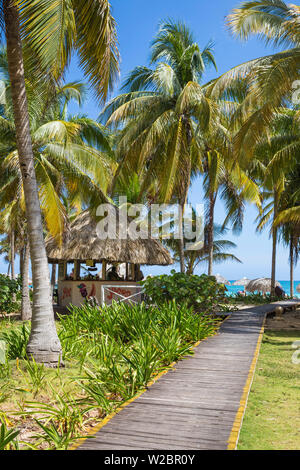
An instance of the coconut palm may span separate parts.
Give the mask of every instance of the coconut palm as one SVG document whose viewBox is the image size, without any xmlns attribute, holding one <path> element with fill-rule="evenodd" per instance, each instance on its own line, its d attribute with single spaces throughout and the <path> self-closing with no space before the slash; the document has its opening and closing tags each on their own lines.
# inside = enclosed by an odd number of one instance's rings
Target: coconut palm
<svg viewBox="0 0 300 470">
<path fill-rule="evenodd" d="M 218 125 L 218 112 L 216 103 L 207 98 L 202 83 L 203 76 L 207 67 L 216 67 L 211 42 L 202 51 L 185 23 L 168 20 L 161 23 L 159 30 L 151 45 L 150 67 L 138 66 L 129 75 L 123 85 L 124 93 L 111 101 L 104 111 L 101 117 L 108 125 L 123 126 L 118 145 L 118 153 L 121 158 L 119 173 L 130 176 L 134 171 L 143 174 L 143 190 L 151 185 L 154 180 L 158 181 L 156 201 L 169 203 L 175 195 L 182 209 L 186 201 L 191 177 L 201 166 L 201 144 L 197 134 L 208 132 L 211 127 Z M 184 269 L 183 252 L 181 248 L 181 269 Z"/>
<path fill-rule="evenodd" d="M 252 157 L 256 142 L 260 141 L 273 118 L 274 112 L 277 108 L 283 105 L 286 98 L 290 99 L 295 91 L 296 81 L 299 77 L 300 49 L 299 5 L 287 4 L 281 0 L 258 0 L 256 1 L 245 1 L 228 16 L 227 21 L 228 26 L 233 34 L 243 40 L 247 40 L 253 35 L 257 35 L 267 43 L 277 47 L 284 47 L 288 49 L 267 56 L 258 58 L 235 67 L 211 84 L 211 96 L 219 95 L 227 91 L 230 95 L 238 84 L 242 82 L 247 86 L 247 95 L 236 111 L 234 121 L 237 132 L 234 141 L 235 153 L 245 160 Z"/>
<path fill-rule="evenodd" d="M 199 264 L 209 264 L 210 260 L 210 250 L 208 234 L 208 226 L 206 226 L 204 230 L 204 238 L 203 243 L 197 242 L 193 244 L 190 240 L 184 238 L 184 247 L 185 271 L 188 275 L 192 275 Z M 213 259 L 213 263 L 219 264 L 227 261 L 242 262 L 233 254 L 228 252 L 229 249 L 236 248 L 236 244 L 228 240 L 221 238 L 227 231 L 227 229 L 214 223 Z M 172 238 L 167 240 L 163 240 L 163 243 L 172 251 L 175 262 L 180 262 L 179 240 Z M 193 231 L 196 227 L 196 212 L 194 208 L 192 211 L 192 221 Z M 191 244 L 194 245 L 193 249 L 189 249 Z"/>
<path fill-rule="evenodd" d="M 30 95 L 32 141 L 34 150 L 35 168 L 43 218 L 48 232 L 60 242 L 65 223 L 70 220 L 70 206 L 75 205 L 79 210 L 83 203 L 89 203 L 93 198 L 99 202 L 103 197 L 110 179 L 110 162 L 104 153 L 88 144 L 95 144 L 98 148 L 107 146 L 106 137 L 100 125 L 96 122 L 81 116 L 67 117 L 68 102 L 74 97 L 80 104 L 85 91 L 83 85 L 78 83 L 70 83 L 57 90 L 56 96 L 52 96 L 47 105 L 47 111 L 39 109 L 39 96 Z M 22 270 L 23 288 L 21 317 L 26 320 L 30 316 L 28 284 L 28 258 L 29 248 L 26 243 L 27 233 L 23 229 L 26 224 L 24 194 L 17 149 L 14 124 L 8 100 L 0 119 L 0 153 L 3 159 L 1 164 L 2 174 L 0 181 L 1 193 L 0 198 L 3 209 L 0 215 L 4 216 L 10 206 L 17 207 L 22 211 L 23 224 L 19 224 L 19 231 L 21 225 L 24 242 L 20 250 L 21 260 L 25 262 Z M 0 72 L 5 76 L 6 62 L 2 52 L 0 56 Z"/>
<path fill-rule="evenodd" d="M 116 46 L 115 24 L 110 12 L 110 6 L 107 0 L 80 0 L 64 2 L 54 2 L 45 0 L 23 1 L 2 0 L 2 8 L 7 48 L 9 75 L 11 83 L 13 110 L 16 132 L 18 153 L 24 189 L 34 288 L 32 329 L 27 350 L 28 354 L 40 362 L 56 365 L 61 355 L 61 346 L 55 328 L 53 310 L 50 293 L 50 282 L 48 272 L 47 259 L 43 237 L 42 222 L 34 164 L 34 156 L 32 147 L 25 81 L 24 64 L 20 28 L 21 24 L 24 40 L 27 45 L 27 50 L 31 50 L 30 59 L 31 72 L 37 80 L 47 71 L 59 80 L 69 62 L 72 51 L 76 49 L 85 73 L 91 80 L 99 98 L 105 98 L 114 81 L 118 68 L 118 56 Z"/>
<path fill-rule="evenodd" d="M 39 109 L 39 97 L 31 95 L 30 105 L 32 110 L 31 129 L 35 166 L 41 209 L 47 230 L 60 242 L 67 216 L 66 201 L 69 197 L 68 205 L 76 205 L 89 204 L 94 198 L 98 203 L 104 198 L 113 170 L 114 162 L 100 149 L 108 147 L 105 132 L 100 124 L 83 116 L 67 116 L 68 103 L 74 98 L 81 104 L 84 93 L 84 86 L 78 82 L 65 85 L 57 90 L 56 96 L 52 96 L 47 105 L 47 112 Z M 4 208 L 12 201 L 16 201 L 16 195 L 21 206 L 25 211 L 24 194 L 18 155 L 15 128 L 11 112 L 9 99 L 0 119 L 0 155 L 2 156 L 0 184 L 1 190 L 0 199 Z M 2 73 L 4 66 L 0 67 Z"/>
<path fill-rule="evenodd" d="M 291 169 L 291 165 L 295 165 L 300 154 L 298 124 L 298 112 L 290 109 L 280 109 L 274 116 L 269 128 L 268 135 L 257 144 L 254 150 L 255 159 L 252 164 L 255 171 L 257 180 L 261 182 L 265 189 L 263 192 L 264 200 L 264 206 L 258 218 L 259 222 L 258 227 L 259 230 L 263 229 L 268 223 L 271 224 L 272 248 L 272 271 L 271 275 L 272 283 L 272 294 L 274 294 L 276 273 L 276 252 L 279 234 L 279 230 L 277 221 L 279 212 L 283 207 L 283 202 L 286 194 L 285 189 L 287 181 L 287 176 Z"/>
<path fill-rule="evenodd" d="M 294 216 L 295 212 L 299 206 L 299 187 L 300 175 L 299 154 L 298 157 L 297 162 L 292 169 L 287 172 L 286 179 L 285 189 L 281 197 L 279 211 L 278 215 L 275 221 L 275 225 L 279 228 L 280 233 L 280 237 L 284 244 L 289 247 L 290 275 L 290 294 L 292 298 L 294 294 L 294 266 L 296 266 L 299 257 L 300 223 L 300 219 Z"/>
<path fill-rule="evenodd" d="M 214 251 L 214 215 L 216 202 L 218 195 L 224 201 L 226 209 L 226 215 L 223 225 L 224 229 L 231 222 L 233 232 L 239 233 L 242 228 L 245 202 L 255 203 L 258 208 L 261 204 L 261 197 L 259 187 L 251 177 L 236 164 L 233 167 L 230 159 L 226 160 L 222 154 L 216 151 L 209 151 L 203 165 L 204 169 L 204 185 L 206 205 L 206 220 L 208 259 L 208 275 L 212 275 L 213 271 Z"/>
</svg>

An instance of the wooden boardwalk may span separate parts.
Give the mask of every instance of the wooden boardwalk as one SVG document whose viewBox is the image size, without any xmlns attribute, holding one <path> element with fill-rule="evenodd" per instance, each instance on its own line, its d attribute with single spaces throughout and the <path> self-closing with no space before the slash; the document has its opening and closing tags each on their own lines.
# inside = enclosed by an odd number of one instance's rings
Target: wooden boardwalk
<svg viewBox="0 0 300 470">
<path fill-rule="evenodd" d="M 175 369 L 170 371 L 156 382 L 142 395 L 123 409 L 95 434 L 95 438 L 86 440 L 79 446 L 78 450 L 194 450 L 227 449 L 229 440 L 235 421 L 247 380 L 249 381 L 249 374 L 266 314 L 273 311 L 277 304 L 269 304 L 255 307 L 232 313 L 229 319 L 222 324 L 219 334 L 202 342 L 195 349 L 195 355 L 177 363 Z M 294 302 L 277 302 L 284 307 L 290 306 Z"/>
</svg>

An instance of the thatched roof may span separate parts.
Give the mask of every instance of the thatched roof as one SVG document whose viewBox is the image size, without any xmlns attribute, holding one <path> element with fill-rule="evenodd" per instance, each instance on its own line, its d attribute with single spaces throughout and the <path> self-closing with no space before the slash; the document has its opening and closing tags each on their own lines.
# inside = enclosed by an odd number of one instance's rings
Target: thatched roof
<svg viewBox="0 0 300 470">
<path fill-rule="evenodd" d="M 230 282 L 225 278 L 221 275 L 220 274 L 216 274 L 214 277 L 216 278 L 217 283 L 222 284 L 230 285 Z"/>
<path fill-rule="evenodd" d="M 250 280 L 245 277 L 241 279 L 234 282 L 233 285 L 234 286 L 247 286 L 249 284 Z"/>
<path fill-rule="evenodd" d="M 259 278 L 251 281 L 247 284 L 246 289 L 247 291 L 252 292 L 259 291 L 263 293 L 271 292 L 271 279 L 269 278 Z M 277 286 L 282 288 L 281 284 L 277 281 L 275 283 L 275 287 L 277 287 Z"/>
<path fill-rule="evenodd" d="M 126 231 L 126 219 L 122 222 L 119 211 L 116 208 L 117 230 L 115 239 L 100 239 L 106 232 L 108 223 L 113 223 L 114 219 L 113 215 L 105 216 L 106 225 L 101 228 L 97 225 L 100 219 L 96 220 L 88 210 L 81 213 L 70 225 L 65 231 L 63 235 L 63 242 L 60 248 L 52 237 L 46 240 L 46 247 L 49 263 L 57 263 L 63 261 L 72 261 L 76 260 L 80 261 L 91 260 L 98 262 L 106 261 L 110 263 L 122 263 L 126 262 L 135 264 L 150 265 L 169 265 L 174 263 L 169 253 L 158 240 L 149 238 L 146 232 L 140 231 L 138 239 L 133 239 L 132 233 L 136 233 L 137 225 L 128 218 L 127 223 L 128 227 Z"/>
</svg>

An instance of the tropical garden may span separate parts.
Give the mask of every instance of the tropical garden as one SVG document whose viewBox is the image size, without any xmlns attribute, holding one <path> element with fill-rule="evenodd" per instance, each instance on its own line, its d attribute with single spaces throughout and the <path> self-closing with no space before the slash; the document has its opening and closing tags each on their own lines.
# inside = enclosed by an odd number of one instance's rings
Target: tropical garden
<svg viewBox="0 0 300 470">
<path fill-rule="evenodd" d="M 120 62 L 116 25 L 108 0 L 70 0 L 66 2 L 31 0 L 1 0 L 1 24 L 5 40 L 0 51 L 0 73 L 5 95 L 0 108 L 0 213 L 1 253 L 8 261 L 8 275 L 0 276 L 0 422 L 0 449 L 67 449 L 109 413 L 144 389 L 157 374 L 167 370 L 171 363 L 192 352 L 193 345 L 216 332 L 228 305 L 223 288 L 213 276 L 215 265 L 229 260 L 241 261 L 231 252 L 235 245 L 225 238 L 229 229 L 238 234 L 242 231 L 246 204 L 253 204 L 257 211 L 257 230 L 269 229 L 272 242 L 271 297 L 275 292 L 277 247 L 281 242 L 289 247 L 291 291 L 293 297 L 294 268 L 298 260 L 300 223 L 299 185 L 300 153 L 298 78 L 300 59 L 299 7 L 279 0 L 245 1 L 227 16 L 227 27 L 239 40 L 248 40 L 253 34 L 274 47 L 274 53 L 237 66 L 219 77 L 213 43 L 197 44 L 193 33 L 184 22 L 173 19 L 162 20 L 150 45 L 149 62 L 135 67 L 122 81 L 119 94 L 110 100 L 111 92 L 116 89 Z M 50 235 L 60 247 L 64 230 L 76 216 L 86 209 L 95 210 L 101 201 L 117 204 L 121 195 L 126 195 L 129 203 L 143 203 L 149 208 L 156 203 L 177 204 L 184 209 L 191 185 L 197 177 L 202 182 L 205 199 L 204 244 L 196 250 L 186 250 L 187 240 L 182 236 L 177 240 L 162 240 L 172 253 L 179 272 L 147 279 L 144 284 L 146 294 L 145 302 L 137 306 L 120 304 L 100 308 L 93 306 L 72 307 L 69 315 L 54 319 L 52 292 L 45 240 Z M 99 117 L 95 120 L 79 112 L 87 93 L 87 85 L 91 86 L 99 106 Z M 66 72 L 75 53 L 87 82 L 66 82 Z M 223 224 L 216 223 L 215 210 L 218 197 L 226 208 Z M 215 70 L 216 79 L 207 81 L 206 73 L 210 68 Z M 10 313 L 20 313 L 21 321 L 12 320 Z M 77 115 L 69 112 L 74 103 L 79 106 Z M 16 277 L 16 256 L 19 261 L 20 276 Z M 194 271 L 200 267 L 206 273 L 199 276 Z M 33 290 L 29 290 L 30 265 Z"/>
</svg>

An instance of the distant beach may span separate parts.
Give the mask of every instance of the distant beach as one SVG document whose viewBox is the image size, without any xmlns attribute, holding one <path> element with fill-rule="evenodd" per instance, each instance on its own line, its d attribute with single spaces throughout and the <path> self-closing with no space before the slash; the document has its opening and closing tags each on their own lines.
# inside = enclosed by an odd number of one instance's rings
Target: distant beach
<svg viewBox="0 0 300 470">
<path fill-rule="evenodd" d="M 237 286 L 231 285 L 236 281 L 234 280 L 230 280 L 230 286 L 226 286 L 228 290 L 228 295 L 237 294 L 238 291 L 243 290 L 243 287 L 241 286 Z M 287 295 L 290 295 L 290 281 L 285 281 L 279 280 L 280 283 Z M 297 285 L 300 284 L 300 281 L 294 281 L 294 297 L 300 298 L 300 292 L 299 294 L 296 290 Z"/>
</svg>

